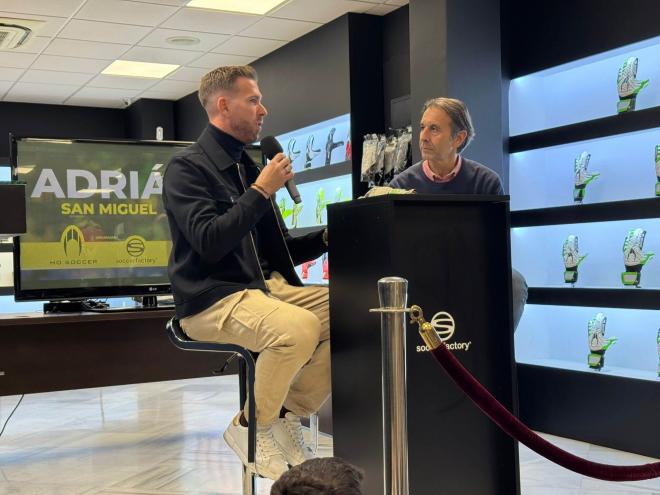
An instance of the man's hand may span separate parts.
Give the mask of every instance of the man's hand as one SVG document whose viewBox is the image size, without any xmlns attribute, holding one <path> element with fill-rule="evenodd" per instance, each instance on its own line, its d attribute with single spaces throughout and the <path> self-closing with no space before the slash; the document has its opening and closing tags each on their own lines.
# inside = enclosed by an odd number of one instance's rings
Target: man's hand
<svg viewBox="0 0 660 495">
<path fill-rule="evenodd" d="M 270 196 L 283 187 L 286 182 L 294 176 L 290 160 L 281 151 L 264 167 L 256 180 L 255 184 L 263 189 Z"/>
</svg>

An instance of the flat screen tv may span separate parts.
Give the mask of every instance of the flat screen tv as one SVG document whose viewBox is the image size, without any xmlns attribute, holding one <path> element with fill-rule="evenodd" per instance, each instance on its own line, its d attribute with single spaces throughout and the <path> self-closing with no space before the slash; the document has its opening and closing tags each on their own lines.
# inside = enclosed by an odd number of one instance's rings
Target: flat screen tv
<svg viewBox="0 0 660 495">
<path fill-rule="evenodd" d="M 11 136 L 10 156 L 14 178 L 26 183 L 27 234 L 14 239 L 14 271 L 15 297 L 17 301 L 36 300 L 57 301 L 126 296 L 147 296 L 171 293 L 167 269 L 171 243 L 168 224 L 162 203 L 162 175 L 171 156 L 190 143 L 168 142 L 101 141 L 22 138 Z"/>
</svg>

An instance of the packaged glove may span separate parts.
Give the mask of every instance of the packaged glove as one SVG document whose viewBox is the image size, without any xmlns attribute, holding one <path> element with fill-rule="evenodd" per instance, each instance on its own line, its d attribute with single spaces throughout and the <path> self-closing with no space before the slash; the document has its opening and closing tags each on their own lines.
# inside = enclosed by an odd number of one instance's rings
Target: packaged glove
<svg viewBox="0 0 660 495">
<path fill-rule="evenodd" d="M 619 101 L 617 105 L 617 112 L 622 113 L 635 110 L 636 98 L 639 92 L 648 85 L 649 80 L 638 81 L 636 78 L 638 66 L 638 57 L 629 57 L 623 64 L 618 71 L 617 82 L 617 86 L 619 97 Z"/>
<path fill-rule="evenodd" d="M 287 201 L 285 197 L 284 196 L 279 200 L 278 205 L 282 218 L 285 219 L 289 217 L 293 212 L 293 210 L 287 207 Z"/>
<path fill-rule="evenodd" d="M 322 187 L 317 190 L 316 200 L 315 217 L 317 225 L 323 225 L 323 213 L 329 203 L 325 198 L 324 190 Z"/>
<path fill-rule="evenodd" d="M 300 204 L 293 204 L 293 207 L 291 217 L 291 227 L 293 228 L 297 228 L 298 226 L 298 222 L 300 214 L 302 211 L 303 207 L 303 203 L 298 203 Z"/>
<path fill-rule="evenodd" d="M 368 134 L 364 136 L 363 146 L 363 150 L 361 166 L 361 181 L 366 182 L 373 181 L 373 178 L 376 161 L 377 141 L 378 138 L 376 134 Z"/>
<path fill-rule="evenodd" d="M 579 157 L 575 159 L 574 166 L 575 179 L 574 190 L 574 202 L 578 203 L 582 203 L 586 190 L 586 186 L 600 175 L 599 173 L 589 173 L 587 170 L 591 155 L 584 150 Z"/>
<path fill-rule="evenodd" d="M 586 257 L 586 255 L 582 256 L 579 255 L 578 238 L 576 235 L 569 235 L 564 242 L 562 251 L 564 264 L 565 265 L 564 280 L 567 283 L 575 284 L 578 279 L 578 268 L 581 263 Z"/>
<path fill-rule="evenodd" d="M 621 280 L 624 285 L 630 285 L 639 286 L 641 278 L 641 268 L 654 256 L 653 252 L 644 253 L 643 248 L 646 232 L 644 229 L 638 228 L 628 232 L 624 241 L 623 248 L 624 263 L 626 271 L 622 273 Z"/>
<path fill-rule="evenodd" d="M 655 190 L 655 192 L 656 196 L 660 196 L 660 145 L 656 145 L 655 152 L 655 167 L 657 179 Z"/>
<path fill-rule="evenodd" d="M 605 329 L 607 321 L 607 317 L 602 313 L 597 313 L 593 318 L 589 320 L 588 327 L 588 332 L 589 348 L 590 352 L 588 356 L 588 364 L 591 369 L 601 370 L 605 362 L 605 353 L 617 340 L 616 336 L 609 339 L 605 338 Z"/>
</svg>

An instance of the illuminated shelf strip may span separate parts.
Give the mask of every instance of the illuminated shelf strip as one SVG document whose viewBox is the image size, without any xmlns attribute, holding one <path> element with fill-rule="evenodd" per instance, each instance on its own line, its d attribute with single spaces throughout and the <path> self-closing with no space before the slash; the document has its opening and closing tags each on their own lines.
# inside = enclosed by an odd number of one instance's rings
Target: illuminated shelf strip
<svg viewBox="0 0 660 495">
<path fill-rule="evenodd" d="M 660 310 L 660 289 L 626 288 L 585 288 L 567 287 L 563 288 L 529 287 L 527 304 L 611 308 L 641 309 Z"/>
<path fill-rule="evenodd" d="M 655 218 L 660 217 L 660 197 L 641 199 L 566 206 L 513 211 L 511 215 L 511 228 L 549 225 L 559 225 L 579 223 L 599 222 L 638 219 Z"/>
<path fill-rule="evenodd" d="M 567 125 L 510 137 L 508 143 L 509 153 L 513 153 L 591 139 L 660 127 L 660 106 L 627 113 L 614 115 L 598 119 Z"/>
</svg>

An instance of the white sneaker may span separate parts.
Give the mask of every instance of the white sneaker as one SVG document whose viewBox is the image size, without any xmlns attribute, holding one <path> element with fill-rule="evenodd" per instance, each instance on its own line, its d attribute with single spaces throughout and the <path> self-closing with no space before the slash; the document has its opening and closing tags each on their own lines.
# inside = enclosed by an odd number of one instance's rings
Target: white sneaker
<svg viewBox="0 0 660 495">
<path fill-rule="evenodd" d="M 290 412 L 286 412 L 285 418 L 280 418 L 273 424 L 272 429 L 273 435 L 283 454 L 289 465 L 294 466 L 302 463 L 307 460 L 315 457 L 311 450 L 304 442 L 300 417 Z"/>
<path fill-rule="evenodd" d="M 227 444 L 238 456 L 241 461 L 250 471 L 254 472 L 260 476 L 276 480 L 285 472 L 288 470 L 288 465 L 278 445 L 275 441 L 273 437 L 272 425 L 264 426 L 257 426 L 256 437 L 256 451 L 255 456 L 256 468 L 254 464 L 248 464 L 247 458 L 248 448 L 248 428 L 241 425 L 239 421 L 240 412 L 232 421 L 224 432 L 223 437 Z"/>
</svg>

